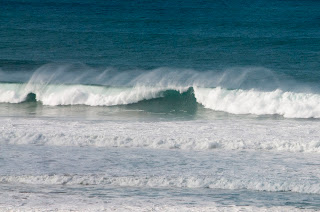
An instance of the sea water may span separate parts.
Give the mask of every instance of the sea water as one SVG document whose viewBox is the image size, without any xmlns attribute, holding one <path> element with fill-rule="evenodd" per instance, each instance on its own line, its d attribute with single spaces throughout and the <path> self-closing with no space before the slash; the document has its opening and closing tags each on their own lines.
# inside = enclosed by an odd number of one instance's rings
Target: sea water
<svg viewBox="0 0 320 212">
<path fill-rule="evenodd" d="M 63 210 L 92 211 L 320 211 L 320 14 L 320 1 L 264 1 L 153 1 L 25 0 L 1 0 L 0 6 L 0 210 L 29 211 Z"/>
</svg>

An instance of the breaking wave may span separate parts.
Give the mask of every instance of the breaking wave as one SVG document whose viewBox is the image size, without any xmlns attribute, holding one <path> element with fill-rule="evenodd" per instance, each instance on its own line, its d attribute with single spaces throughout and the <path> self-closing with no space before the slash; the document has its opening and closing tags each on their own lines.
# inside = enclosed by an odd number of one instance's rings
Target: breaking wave
<svg viewBox="0 0 320 212">
<path fill-rule="evenodd" d="M 47 85 L 33 84 L 2 83 L 0 86 L 0 103 L 18 103 L 34 101 L 38 101 L 45 105 L 51 106 L 66 105 L 108 106 L 125 105 L 150 101 L 161 98 L 163 101 L 159 103 L 170 111 L 170 105 L 184 104 L 193 108 L 196 104 L 200 104 L 209 109 L 216 111 L 220 111 L 235 114 L 274 115 L 281 115 L 287 118 L 320 118 L 320 94 L 285 91 L 278 89 L 271 91 L 260 91 L 256 89 L 245 90 L 243 89 L 226 89 L 221 87 L 211 88 L 204 88 L 196 86 L 192 87 L 154 87 L 146 86 L 124 87 L 112 87 L 92 85 L 57 85 L 51 84 Z"/>
<path fill-rule="evenodd" d="M 0 70 L 1 83 L 0 84 L 0 103 L 19 103 L 36 101 L 44 105 L 52 106 L 67 105 L 108 106 L 125 105 L 138 103 L 138 108 L 142 101 L 145 106 L 156 99 L 162 99 L 158 105 L 171 111 L 171 105 L 183 105 L 185 110 L 193 110 L 199 105 L 211 110 L 237 114 L 272 115 L 281 115 L 287 118 L 320 118 L 320 90 L 319 86 L 291 80 L 283 76 L 279 76 L 274 72 L 264 68 L 252 67 L 234 68 L 223 70 L 198 71 L 185 69 L 161 68 L 150 70 L 116 70 L 111 68 L 101 71 L 88 67 L 82 64 L 47 64 L 32 72 L 13 73 Z"/>
</svg>

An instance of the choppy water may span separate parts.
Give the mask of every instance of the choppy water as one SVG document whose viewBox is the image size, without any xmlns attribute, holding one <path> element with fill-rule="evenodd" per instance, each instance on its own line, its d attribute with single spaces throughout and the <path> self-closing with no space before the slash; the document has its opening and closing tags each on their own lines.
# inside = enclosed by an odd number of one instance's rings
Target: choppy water
<svg viewBox="0 0 320 212">
<path fill-rule="evenodd" d="M 35 0 L 5 0 L 0 2 L 0 148 L 0 210 L 41 210 L 198 211 L 283 211 L 320 210 L 320 129 L 320 64 L 320 3 L 316 1 L 111 1 Z"/>
</svg>

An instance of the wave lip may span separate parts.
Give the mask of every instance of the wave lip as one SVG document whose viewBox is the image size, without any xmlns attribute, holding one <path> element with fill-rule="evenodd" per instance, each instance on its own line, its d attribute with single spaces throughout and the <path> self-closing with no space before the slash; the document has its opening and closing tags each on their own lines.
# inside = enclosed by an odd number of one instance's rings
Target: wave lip
<svg viewBox="0 0 320 212">
<path fill-rule="evenodd" d="M 254 90 L 255 89 L 247 90 L 238 89 L 236 90 L 230 90 L 219 87 L 215 88 L 201 88 L 195 86 L 194 91 L 196 100 L 205 107 L 217 111 L 221 111 L 236 114 L 274 115 L 275 114 L 284 116 L 286 118 L 320 118 L 320 94 L 286 92 L 279 89 L 270 92 Z"/>
<path fill-rule="evenodd" d="M 0 176 L 0 183 L 14 183 L 46 185 L 106 185 L 130 187 L 147 187 L 151 188 L 164 187 L 187 188 L 198 188 L 221 189 L 240 190 L 242 189 L 258 191 L 281 192 L 291 192 L 313 194 L 320 194 L 320 182 L 302 181 L 293 181 L 265 179 L 261 177 L 254 179 L 235 179 L 218 176 L 188 176 L 184 177 L 180 176 L 116 176 L 94 175 L 43 175 L 37 176 L 23 175 L 21 176 Z"/>
</svg>

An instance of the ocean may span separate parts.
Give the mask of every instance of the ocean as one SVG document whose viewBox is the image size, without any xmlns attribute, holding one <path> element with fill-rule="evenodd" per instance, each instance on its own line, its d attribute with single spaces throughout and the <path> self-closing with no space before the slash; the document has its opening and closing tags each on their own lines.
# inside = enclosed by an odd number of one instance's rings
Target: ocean
<svg viewBox="0 0 320 212">
<path fill-rule="evenodd" d="M 274 0 L 239 1 L 231 0 L 212 1 L 172 0 L 109 0 L 1 0 L 0 7 L 0 211 L 320 211 L 320 1 Z"/>
</svg>

